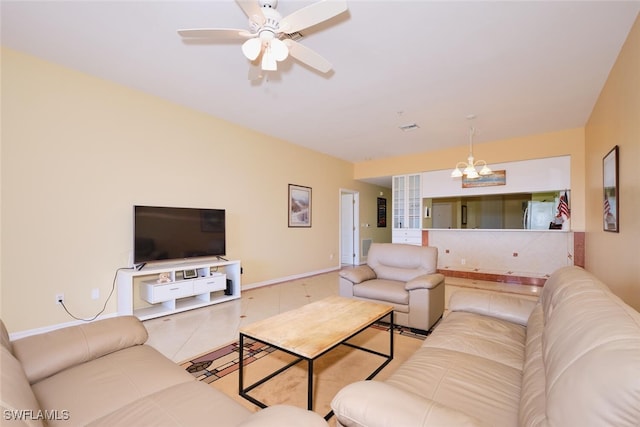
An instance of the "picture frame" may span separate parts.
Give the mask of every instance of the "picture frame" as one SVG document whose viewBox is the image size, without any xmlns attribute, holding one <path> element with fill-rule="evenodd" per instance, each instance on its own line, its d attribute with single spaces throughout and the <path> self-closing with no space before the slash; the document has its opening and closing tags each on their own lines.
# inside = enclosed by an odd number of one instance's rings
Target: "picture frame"
<svg viewBox="0 0 640 427">
<path fill-rule="evenodd" d="M 489 175 L 482 175 L 477 178 L 471 179 L 464 175 L 461 180 L 462 188 L 472 188 L 494 186 L 506 185 L 506 170 L 496 170 L 498 171 L 493 171 L 493 173 Z"/>
<path fill-rule="evenodd" d="M 386 207 L 387 202 L 386 198 L 377 197 L 377 228 L 383 228 L 387 226 L 387 211 Z"/>
<path fill-rule="evenodd" d="M 312 206 L 312 188 L 304 186 L 292 184 L 288 184 L 288 226 L 292 228 L 311 228 Z"/>
<path fill-rule="evenodd" d="M 619 178 L 619 148 L 616 144 L 603 158 L 603 230 L 607 232 L 619 232 L 619 186 L 618 182 Z"/>
</svg>

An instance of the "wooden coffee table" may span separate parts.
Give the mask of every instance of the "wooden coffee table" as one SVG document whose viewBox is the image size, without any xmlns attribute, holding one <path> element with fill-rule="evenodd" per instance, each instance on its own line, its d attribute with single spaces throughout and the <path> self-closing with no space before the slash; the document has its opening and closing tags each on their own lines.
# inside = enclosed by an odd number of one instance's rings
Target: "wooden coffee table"
<svg viewBox="0 0 640 427">
<path fill-rule="evenodd" d="M 248 395 L 250 391 L 303 360 L 308 362 L 307 409 L 313 410 L 313 366 L 316 359 L 339 345 L 345 345 L 366 351 L 384 358 L 383 363 L 365 379 L 370 380 L 381 371 L 393 358 L 393 311 L 392 306 L 337 296 L 333 296 L 254 323 L 240 329 L 239 344 L 240 359 L 239 374 L 239 395 L 262 408 L 268 405 Z M 246 387 L 244 385 L 244 341 L 245 337 L 264 343 L 295 356 L 296 360 L 264 378 Z M 387 354 L 351 344 L 346 341 L 388 315 L 390 316 L 389 340 L 389 350 Z M 332 410 L 324 418 L 328 420 L 333 415 Z"/>
</svg>

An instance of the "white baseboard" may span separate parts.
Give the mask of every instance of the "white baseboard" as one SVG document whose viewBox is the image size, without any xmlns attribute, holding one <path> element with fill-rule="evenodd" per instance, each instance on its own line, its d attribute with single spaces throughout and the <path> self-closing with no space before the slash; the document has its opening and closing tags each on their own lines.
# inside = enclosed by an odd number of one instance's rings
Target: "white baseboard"
<svg viewBox="0 0 640 427">
<path fill-rule="evenodd" d="M 304 273 L 297 275 L 289 276 L 281 278 L 274 279 L 266 281 L 258 282 L 245 285 L 244 283 L 242 286 L 242 291 L 263 287 L 299 279 L 313 276 L 330 272 L 339 270 L 341 266 L 335 266 L 327 269 Z"/>
</svg>

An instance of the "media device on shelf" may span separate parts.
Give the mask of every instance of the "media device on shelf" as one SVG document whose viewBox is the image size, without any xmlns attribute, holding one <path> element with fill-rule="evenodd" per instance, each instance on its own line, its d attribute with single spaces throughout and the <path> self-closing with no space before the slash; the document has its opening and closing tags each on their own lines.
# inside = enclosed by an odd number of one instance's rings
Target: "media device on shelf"
<svg viewBox="0 0 640 427">
<path fill-rule="evenodd" d="M 148 262 L 178 260 L 200 257 L 224 257 L 226 250 L 226 234 L 225 209 L 209 209 L 174 207 L 142 206 L 134 206 L 134 264 L 140 264 Z"/>
</svg>

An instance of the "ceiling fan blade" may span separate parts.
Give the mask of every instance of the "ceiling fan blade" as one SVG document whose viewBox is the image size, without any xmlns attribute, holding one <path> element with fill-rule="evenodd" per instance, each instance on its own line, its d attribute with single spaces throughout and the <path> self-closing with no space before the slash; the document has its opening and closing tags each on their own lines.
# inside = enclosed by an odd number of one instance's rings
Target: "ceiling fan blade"
<svg viewBox="0 0 640 427">
<path fill-rule="evenodd" d="M 258 0 L 236 0 L 236 2 L 243 11 L 248 18 L 252 21 L 256 20 L 256 16 L 260 21 L 263 16 L 262 10 L 259 4 Z"/>
<path fill-rule="evenodd" d="M 289 49 L 289 55 L 295 58 L 301 62 L 323 73 L 329 72 L 332 68 L 332 64 L 323 57 L 311 49 L 291 39 L 285 39 L 284 42 Z"/>
<path fill-rule="evenodd" d="M 296 11 L 285 17 L 280 22 L 280 30 L 285 33 L 290 34 L 312 26 L 329 19 L 347 10 L 348 8 L 346 0 L 322 0 Z"/>
<path fill-rule="evenodd" d="M 237 29 L 215 28 L 217 29 L 183 29 L 177 31 L 180 36 L 188 39 L 203 38 L 215 40 L 239 40 L 249 38 L 256 35 L 245 30 Z"/>
</svg>

